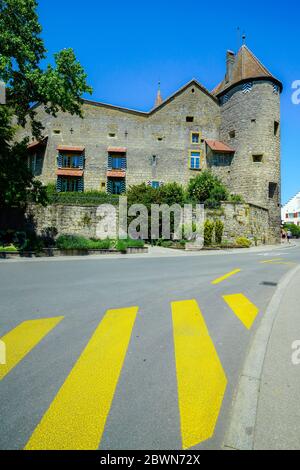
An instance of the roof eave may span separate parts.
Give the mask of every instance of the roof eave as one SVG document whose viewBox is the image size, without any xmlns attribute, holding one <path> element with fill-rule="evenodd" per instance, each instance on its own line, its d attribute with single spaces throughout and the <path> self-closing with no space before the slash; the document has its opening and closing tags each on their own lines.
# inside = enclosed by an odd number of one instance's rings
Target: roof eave
<svg viewBox="0 0 300 470">
<path fill-rule="evenodd" d="M 246 83 L 252 80 L 261 81 L 270 81 L 278 85 L 280 89 L 280 94 L 283 90 L 283 85 L 281 81 L 272 76 L 255 76 L 251 77 L 248 77 L 231 84 L 224 88 L 220 91 L 215 94 L 216 97 L 219 98 L 223 95 L 222 94 L 226 93 L 235 87 L 240 84 Z"/>
</svg>

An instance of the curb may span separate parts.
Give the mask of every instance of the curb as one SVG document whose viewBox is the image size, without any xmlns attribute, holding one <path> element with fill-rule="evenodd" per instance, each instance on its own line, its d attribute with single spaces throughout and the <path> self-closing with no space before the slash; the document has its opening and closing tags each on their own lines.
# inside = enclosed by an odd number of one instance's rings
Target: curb
<svg viewBox="0 0 300 470">
<path fill-rule="evenodd" d="M 289 283 L 295 274 L 300 270 L 300 266 L 298 265 L 285 275 L 279 283 L 256 332 L 248 352 L 233 401 L 230 422 L 226 432 L 223 447 L 225 449 L 248 450 L 253 450 L 254 444 L 254 436 L 256 421 L 257 408 L 259 396 L 261 379 L 265 357 L 274 322 L 277 316 L 282 298 Z"/>
</svg>

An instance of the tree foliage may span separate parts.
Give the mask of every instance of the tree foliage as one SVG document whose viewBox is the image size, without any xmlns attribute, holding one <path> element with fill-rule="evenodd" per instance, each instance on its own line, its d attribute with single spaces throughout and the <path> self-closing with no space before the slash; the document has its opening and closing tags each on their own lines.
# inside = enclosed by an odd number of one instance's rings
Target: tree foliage
<svg viewBox="0 0 300 470">
<path fill-rule="evenodd" d="M 226 188 L 218 178 L 212 172 L 208 170 L 204 170 L 199 174 L 195 177 L 190 180 L 188 187 L 188 194 L 191 199 L 198 203 L 205 203 L 207 200 L 206 206 L 212 208 L 219 207 L 221 200 L 227 200 L 228 192 Z"/>
<path fill-rule="evenodd" d="M 38 139 L 42 138 L 43 125 L 36 118 L 35 104 L 40 104 L 48 114 L 55 116 L 59 110 L 81 116 L 81 94 L 93 91 L 86 83 L 86 75 L 81 65 L 77 60 L 72 49 L 64 49 L 54 55 L 54 65 L 47 65 L 44 69 L 41 65 L 46 58 L 46 50 L 41 35 L 42 28 L 38 21 L 36 0 L 0 0 L 0 80 L 6 84 L 6 105 L 0 105 L 0 159 L 1 167 L 0 204 L 7 206 L 25 204 L 29 194 L 33 194 L 33 198 L 38 202 L 43 202 L 45 198 L 45 192 L 39 183 L 35 181 L 27 166 L 26 146 L 27 142 L 25 138 L 21 143 L 13 143 L 16 130 L 16 124 L 24 127 L 28 121 L 31 126 L 33 136 Z"/>
</svg>

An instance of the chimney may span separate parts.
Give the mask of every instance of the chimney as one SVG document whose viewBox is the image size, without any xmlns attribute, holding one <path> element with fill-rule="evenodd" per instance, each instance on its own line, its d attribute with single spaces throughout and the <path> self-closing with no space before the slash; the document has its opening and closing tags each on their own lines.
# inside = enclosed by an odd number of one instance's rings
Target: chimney
<svg viewBox="0 0 300 470">
<path fill-rule="evenodd" d="M 233 67 L 235 63 L 235 55 L 233 51 L 228 50 L 226 54 L 226 83 L 231 82 L 232 78 L 232 75 Z"/>
</svg>

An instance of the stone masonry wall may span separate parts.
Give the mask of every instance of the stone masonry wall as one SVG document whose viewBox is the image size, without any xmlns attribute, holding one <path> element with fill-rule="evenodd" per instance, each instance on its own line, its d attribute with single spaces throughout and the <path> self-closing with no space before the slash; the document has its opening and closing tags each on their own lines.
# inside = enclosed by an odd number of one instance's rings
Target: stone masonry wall
<svg viewBox="0 0 300 470">
<path fill-rule="evenodd" d="M 55 227 L 58 235 L 65 234 L 76 234 L 91 238 L 101 238 L 114 237 L 116 225 L 118 220 L 118 208 L 110 205 L 94 206 L 62 205 L 50 205 L 46 207 L 31 205 L 28 212 L 34 219 L 37 232 L 40 234 L 47 229 Z M 252 239 L 257 239 L 258 244 L 266 243 L 269 241 L 268 236 L 268 231 L 269 215 L 266 209 L 250 204 L 239 204 L 223 203 L 221 208 L 218 212 L 206 210 L 206 219 L 213 219 L 220 218 L 224 224 L 224 232 L 223 239 L 233 243 L 237 237 L 246 237 Z"/>
</svg>

